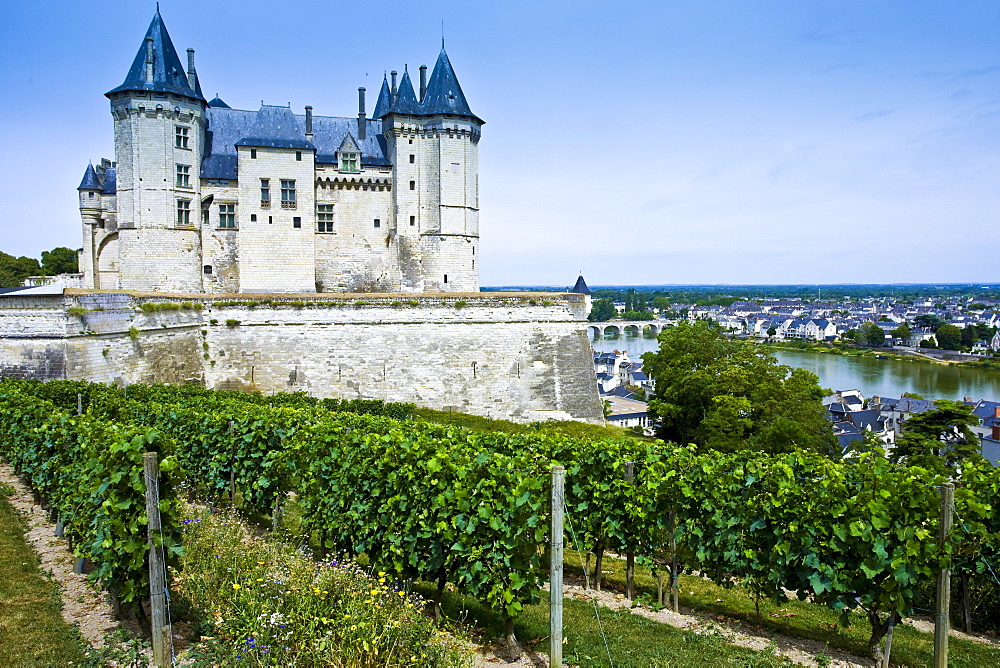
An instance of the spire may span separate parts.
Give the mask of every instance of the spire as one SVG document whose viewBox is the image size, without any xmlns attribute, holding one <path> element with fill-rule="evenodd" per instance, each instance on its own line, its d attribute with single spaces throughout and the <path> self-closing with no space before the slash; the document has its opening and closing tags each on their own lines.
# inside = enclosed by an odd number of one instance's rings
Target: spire
<svg viewBox="0 0 1000 668">
<path fill-rule="evenodd" d="M 570 292 L 575 293 L 587 295 L 591 295 L 592 294 L 583 277 L 582 273 L 578 278 L 575 285 Z"/>
<path fill-rule="evenodd" d="M 405 69 L 397 92 L 396 100 L 390 111 L 394 113 L 418 115 L 422 113 L 421 106 L 418 102 L 408 73 Z"/>
<path fill-rule="evenodd" d="M 89 163 L 83 178 L 77 190 L 103 190 L 103 185 L 100 180 L 92 163 Z"/>
<path fill-rule="evenodd" d="M 468 116 L 481 120 L 473 114 L 468 104 L 446 52 L 443 46 L 430 77 L 425 95 L 422 102 L 424 114 L 451 114 Z"/>
<path fill-rule="evenodd" d="M 389 86 L 387 78 L 384 76 L 383 84 L 382 84 L 372 116 L 373 119 L 379 119 L 383 116 L 388 113 L 391 105 L 391 100 Z"/>
<path fill-rule="evenodd" d="M 152 91 L 172 93 L 204 100 L 197 79 L 192 86 L 170 38 L 158 9 L 150 24 L 142 44 L 139 49 L 123 83 L 110 91 L 106 95 L 123 91 Z"/>
</svg>

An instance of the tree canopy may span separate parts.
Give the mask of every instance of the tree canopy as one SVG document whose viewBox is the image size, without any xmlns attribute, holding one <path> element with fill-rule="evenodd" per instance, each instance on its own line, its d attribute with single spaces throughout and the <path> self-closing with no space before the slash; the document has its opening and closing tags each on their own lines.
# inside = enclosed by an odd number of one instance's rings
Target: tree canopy
<svg viewBox="0 0 1000 668">
<path fill-rule="evenodd" d="M 978 419 L 972 412 L 972 407 L 961 402 L 948 400 L 936 400 L 934 409 L 914 415 L 904 422 L 902 435 L 889 455 L 891 461 L 920 467 L 947 475 L 955 474 L 963 461 L 969 459 L 976 460 L 981 459 L 981 447 L 979 438 L 970 428 L 978 424 Z"/>
<path fill-rule="evenodd" d="M 648 409 L 658 417 L 658 437 L 677 443 L 693 443 L 704 448 L 726 451 L 751 450 L 776 453 L 805 449 L 830 454 L 837 452 L 837 446 L 820 400 L 824 394 L 815 375 L 807 371 L 780 365 L 772 355 L 754 344 L 726 338 L 717 326 L 707 321 L 697 321 L 692 323 L 682 322 L 660 334 L 658 351 L 643 355 L 645 370 L 657 381 Z"/>
<path fill-rule="evenodd" d="M 591 311 L 588 318 L 591 322 L 605 322 L 614 318 L 618 315 L 613 303 L 611 299 L 599 299 L 593 302 Z"/>
<path fill-rule="evenodd" d="M 24 256 L 16 257 L 0 251 L 0 287 L 17 287 L 23 285 L 25 279 L 30 276 L 47 275 L 54 275 L 64 273 L 74 273 L 78 271 L 77 252 L 64 247 L 58 247 L 50 251 L 43 251 L 41 255 L 42 259 L 41 264 L 37 259 Z"/>
<path fill-rule="evenodd" d="M 885 345 L 885 334 L 883 329 L 873 322 L 864 322 L 858 329 L 860 342 L 873 347 L 881 347 Z"/>
<path fill-rule="evenodd" d="M 943 324 L 936 329 L 935 333 L 938 346 L 943 349 L 948 350 L 960 350 L 962 342 L 962 330 L 956 326 L 951 324 Z"/>
</svg>

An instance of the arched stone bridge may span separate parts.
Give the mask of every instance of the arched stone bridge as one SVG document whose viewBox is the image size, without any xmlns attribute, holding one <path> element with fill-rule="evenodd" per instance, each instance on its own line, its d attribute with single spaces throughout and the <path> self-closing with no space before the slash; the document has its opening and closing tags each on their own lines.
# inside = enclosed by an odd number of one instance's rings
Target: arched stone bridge
<svg viewBox="0 0 1000 668">
<path fill-rule="evenodd" d="M 637 336 L 642 335 L 656 335 L 672 325 L 663 321 L 615 321 L 613 322 L 597 322 L 588 324 L 588 333 L 591 339 L 606 336 L 616 337 L 625 334 Z"/>
</svg>

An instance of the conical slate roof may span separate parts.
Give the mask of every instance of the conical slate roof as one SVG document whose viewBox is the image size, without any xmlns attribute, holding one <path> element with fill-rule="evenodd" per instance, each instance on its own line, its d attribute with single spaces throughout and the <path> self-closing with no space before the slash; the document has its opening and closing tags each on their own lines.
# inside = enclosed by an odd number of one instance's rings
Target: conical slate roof
<svg viewBox="0 0 1000 668">
<path fill-rule="evenodd" d="M 423 113 L 421 106 L 417 100 L 412 83 L 407 71 L 404 71 L 397 93 L 395 104 L 392 105 L 391 112 L 402 114 L 419 115 Z"/>
<path fill-rule="evenodd" d="M 204 100 L 199 84 L 192 88 L 189 83 L 185 69 L 180 60 L 158 10 L 151 22 L 148 30 L 123 83 L 110 91 L 106 95 L 123 91 L 152 91 L 172 93 Z M 151 40 L 153 55 L 153 72 L 152 81 L 146 81 L 147 39 Z"/>
<path fill-rule="evenodd" d="M 77 190 L 103 190 L 104 187 L 99 178 L 93 165 L 94 164 L 89 164 L 86 170 L 83 178 Z"/>
<path fill-rule="evenodd" d="M 391 101 L 389 85 L 385 75 L 372 116 L 373 119 L 378 119 L 390 112 Z"/>
<path fill-rule="evenodd" d="M 429 80 L 426 93 L 422 102 L 423 114 L 451 114 L 469 116 L 477 118 L 470 108 L 459 83 L 457 77 L 443 46 Z"/>
<path fill-rule="evenodd" d="M 571 291 L 573 293 L 577 293 L 586 295 L 590 295 L 592 294 L 584 279 L 582 275 L 580 275 Z"/>
<path fill-rule="evenodd" d="M 232 108 L 228 104 L 223 101 L 220 97 L 216 96 L 216 97 L 209 101 L 208 104 L 209 107 L 220 108 Z"/>
</svg>

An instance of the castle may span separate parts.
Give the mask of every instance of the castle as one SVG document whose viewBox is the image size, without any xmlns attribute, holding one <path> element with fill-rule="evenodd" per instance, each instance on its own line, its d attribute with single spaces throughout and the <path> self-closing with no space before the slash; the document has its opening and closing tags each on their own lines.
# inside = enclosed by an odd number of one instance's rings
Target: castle
<svg viewBox="0 0 1000 668">
<path fill-rule="evenodd" d="M 406 70 L 398 84 L 395 70 L 383 82 L 371 118 L 366 117 L 365 89 L 360 87 L 358 117 L 315 116 L 311 107 L 296 115 L 290 107 L 263 105 L 256 111 L 235 110 L 217 97 L 206 102 L 194 63 L 194 49 L 188 49 L 185 71 L 158 10 L 122 84 L 107 92 L 113 117 L 116 160 L 88 166 L 78 190 L 83 228 L 81 267 L 87 288 L 181 293 L 298 292 L 478 292 L 478 147 L 483 121 L 472 113 L 443 46 L 428 81 L 425 66 L 420 67 L 418 95 Z"/>
</svg>

